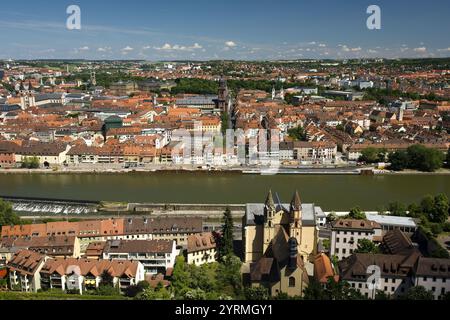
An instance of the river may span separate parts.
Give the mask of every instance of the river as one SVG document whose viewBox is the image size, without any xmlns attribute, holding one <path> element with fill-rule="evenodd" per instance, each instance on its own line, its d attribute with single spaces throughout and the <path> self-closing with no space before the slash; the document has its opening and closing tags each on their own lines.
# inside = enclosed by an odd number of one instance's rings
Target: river
<svg viewBox="0 0 450 320">
<path fill-rule="evenodd" d="M 315 203 L 325 210 L 346 210 L 357 205 L 366 210 L 375 210 L 382 206 L 394 201 L 406 203 L 417 202 L 426 194 L 446 193 L 450 197 L 450 175 L 383 175 L 369 176 L 347 175 L 277 175 L 271 176 L 230 174 L 180 173 L 131 173 L 128 174 L 0 174 L 0 195 L 5 196 L 34 197 L 55 199 L 98 200 L 128 202 L 185 203 L 234 203 L 263 202 L 269 188 L 279 195 L 282 202 L 289 202 L 295 189 L 299 190 L 303 202 Z"/>
</svg>

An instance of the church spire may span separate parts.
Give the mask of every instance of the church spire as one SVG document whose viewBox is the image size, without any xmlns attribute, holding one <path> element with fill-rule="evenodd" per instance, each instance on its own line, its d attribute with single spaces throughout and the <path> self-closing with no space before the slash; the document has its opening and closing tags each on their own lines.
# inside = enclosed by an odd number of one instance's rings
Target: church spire
<svg viewBox="0 0 450 320">
<path fill-rule="evenodd" d="M 275 206 L 273 198 L 272 192 L 270 189 L 266 199 L 265 204 L 266 209 L 270 209 L 271 211 L 275 211 Z"/>
<path fill-rule="evenodd" d="M 294 211 L 300 211 L 301 209 L 301 202 L 300 197 L 297 189 L 294 194 L 290 206 L 291 204 L 291 210 Z"/>
</svg>

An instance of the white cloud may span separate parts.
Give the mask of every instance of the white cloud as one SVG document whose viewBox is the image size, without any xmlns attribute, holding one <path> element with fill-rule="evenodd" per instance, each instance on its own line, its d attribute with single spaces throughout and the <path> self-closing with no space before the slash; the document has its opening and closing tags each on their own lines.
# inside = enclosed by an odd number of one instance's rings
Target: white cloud
<svg viewBox="0 0 450 320">
<path fill-rule="evenodd" d="M 146 50 L 151 49 L 151 46 L 147 45 L 148 46 L 145 46 L 141 49 Z"/>
<path fill-rule="evenodd" d="M 326 44 L 321 43 L 317 46 L 322 47 L 326 47 Z"/>
<path fill-rule="evenodd" d="M 443 52 L 450 51 L 450 47 L 448 48 L 439 49 L 436 51 Z"/>
<path fill-rule="evenodd" d="M 80 51 L 88 51 L 91 49 L 87 46 L 85 46 L 78 49 Z"/>
<path fill-rule="evenodd" d="M 226 41 L 225 44 L 225 46 L 230 47 L 236 47 L 237 45 L 235 42 L 231 41 Z"/>
<path fill-rule="evenodd" d="M 135 49 L 129 46 L 127 46 L 121 49 L 122 52 L 129 52 L 134 50 Z"/>
<path fill-rule="evenodd" d="M 96 50 L 99 52 L 106 52 L 111 51 L 111 47 L 100 47 Z"/>
<path fill-rule="evenodd" d="M 201 44 L 195 43 L 191 46 L 187 46 L 177 45 L 179 44 L 172 45 L 168 43 L 167 43 L 160 47 L 155 47 L 156 50 L 175 51 L 191 51 L 195 50 L 202 49 L 204 48 L 200 45 Z"/>
<path fill-rule="evenodd" d="M 413 50 L 418 53 L 425 53 L 427 52 L 427 48 L 425 47 L 417 47 L 419 48 L 414 48 Z"/>
<path fill-rule="evenodd" d="M 360 47 L 351 48 L 346 45 L 339 45 L 341 46 L 343 51 L 346 52 L 358 52 L 362 50 L 362 48 Z"/>
</svg>

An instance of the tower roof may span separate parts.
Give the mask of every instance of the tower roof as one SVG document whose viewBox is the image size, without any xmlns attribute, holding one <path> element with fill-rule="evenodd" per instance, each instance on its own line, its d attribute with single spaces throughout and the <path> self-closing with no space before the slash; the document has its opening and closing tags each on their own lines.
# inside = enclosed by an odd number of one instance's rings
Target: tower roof
<svg viewBox="0 0 450 320">
<path fill-rule="evenodd" d="M 299 211 L 301 207 L 301 202 L 299 194 L 297 190 L 296 190 L 293 196 L 293 198 L 291 202 L 291 209 L 296 210 L 294 211 Z"/>
<path fill-rule="evenodd" d="M 272 192 L 270 189 L 265 202 L 266 207 L 271 209 L 274 210 L 275 210 L 275 206 L 273 198 Z"/>
</svg>

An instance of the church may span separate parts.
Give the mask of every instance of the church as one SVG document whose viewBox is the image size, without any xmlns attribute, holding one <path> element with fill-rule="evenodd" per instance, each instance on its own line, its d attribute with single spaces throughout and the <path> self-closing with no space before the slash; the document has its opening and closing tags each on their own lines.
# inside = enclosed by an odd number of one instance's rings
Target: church
<svg viewBox="0 0 450 320">
<path fill-rule="evenodd" d="M 272 191 L 269 191 L 264 204 L 247 204 L 246 213 L 243 219 L 243 231 L 244 259 L 243 271 L 244 281 L 253 286 L 265 286 L 273 297 L 282 292 L 291 296 L 301 296 L 304 289 L 308 284 L 307 264 L 311 262 L 317 251 L 318 228 L 316 226 L 316 212 L 322 212 L 320 208 L 312 204 L 302 204 L 298 192 L 295 192 L 290 204 L 282 204 L 277 194 L 275 203 Z"/>
</svg>

